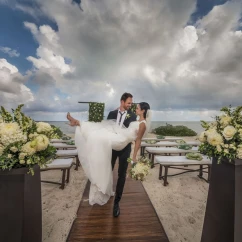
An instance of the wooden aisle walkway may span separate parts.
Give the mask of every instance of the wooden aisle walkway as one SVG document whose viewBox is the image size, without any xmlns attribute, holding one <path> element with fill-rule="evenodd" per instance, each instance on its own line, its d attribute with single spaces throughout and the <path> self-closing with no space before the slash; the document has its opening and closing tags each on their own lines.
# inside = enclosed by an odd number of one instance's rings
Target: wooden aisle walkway
<svg viewBox="0 0 242 242">
<path fill-rule="evenodd" d="M 127 177 L 123 195 L 120 204 L 120 208 L 121 212 L 119 217 L 115 219 L 112 215 L 113 203 L 113 196 L 108 203 L 103 206 L 96 205 L 90 206 L 87 200 L 90 186 L 90 182 L 88 182 L 86 187 L 77 213 L 77 217 L 74 222 L 68 237 L 67 241 L 71 242 L 84 241 L 90 241 L 94 242 L 103 241 L 117 242 L 122 241 L 143 241 L 151 242 L 149 241 L 169 242 L 168 238 L 152 204 L 141 182 L 134 181 Z M 117 173 L 117 168 L 114 171 L 114 187 L 116 187 Z"/>
</svg>

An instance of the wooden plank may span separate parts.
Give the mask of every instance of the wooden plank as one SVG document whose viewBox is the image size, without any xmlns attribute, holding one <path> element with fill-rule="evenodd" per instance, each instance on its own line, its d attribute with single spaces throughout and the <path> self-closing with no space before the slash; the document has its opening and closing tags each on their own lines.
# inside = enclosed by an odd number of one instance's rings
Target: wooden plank
<svg viewBox="0 0 242 242">
<path fill-rule="evenodd" d="M 88 182 L 83 194 L 83 196 L 77 213 L 77 217 L 73 224 L 67 240 L 68 242 L 87 241 L 93 242 L 100 241 L 136 241 L 134 242 L 142 241 L 142 242 L 146 241 L 169 242 L 168 238 L 152 204 L 141 182 L 132 180 L 127 178 L 122 198 L 120 202 L 120 208 L 121 212 L 119 218 L 114 218 L 112 214 L 113 210 L 113 196 L 106 205 L 100 206 L 98 205 L 90 206 L 88 201 L 90 182 Z M 114 187 L 116 187 L 117 177 L 117 168 L 114 171 Z"/>
</svg>

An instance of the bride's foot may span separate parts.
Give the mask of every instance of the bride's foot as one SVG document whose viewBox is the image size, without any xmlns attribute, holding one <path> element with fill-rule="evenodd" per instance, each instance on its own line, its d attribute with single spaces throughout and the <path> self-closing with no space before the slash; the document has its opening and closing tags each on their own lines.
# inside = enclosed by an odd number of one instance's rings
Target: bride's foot
<svg viewBox="0 0 242 242">
<path fill-rule="evenodd" d="M 68 125 L 73 126 L 80 126 L 80 122 L 72 117 L 71 116 L 69 112 L 68 112 L 66 117 L 70 122 L 70 124 Z"/>
</svg>

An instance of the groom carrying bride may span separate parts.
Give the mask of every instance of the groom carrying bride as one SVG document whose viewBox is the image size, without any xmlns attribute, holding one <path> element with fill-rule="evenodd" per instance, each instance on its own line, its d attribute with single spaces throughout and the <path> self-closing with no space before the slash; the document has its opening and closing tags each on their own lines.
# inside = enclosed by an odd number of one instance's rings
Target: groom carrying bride
<svg viewBox="0 0 242 242">
<path fill-rule="evenodd" d="M 117 159 L 118 158 L 119 158 L 118 179 L 117 183 L 115 196 L 113 210 L 113 215 L 114 217 L 118 217 L 120 213 L 119 203 L 121 199 L 125 183 L 128 164 L 127 160 L 130 156 L 131 150 L 131 143 L 129 143 L 125 148 L 119 151 L 112 150 L 112 169 L 114 169 L 115 163 Z M 123 124 L 126 128 L 128 128 L 131 122 L 136 121 L 136 116 L 130 109 L 132 104 L 132 100 L 133 96 L 129 93 L 124 93 L 121 97 L 119 109 L 110 112 L 107 118 L 107 119 L 111 119 L 116 120 L 117 125 L 121 126 L 122 128 Z"/>
<path fill-rule="evenodd" d="M 103 205 L 107 203 L 111 196 L 113 196 L 113 174 L 112 170 L 115 165 L 116 159 L 119 158 L 118 178 L 114 202 L 113 213 L 114 217 L 118 217 L 120 213 L 119 205 L 122 195 L 126 178 L 126 174 L 128 165 L 127 159 L 130 158 L 131 148 L 131 142 L 135 140 L 134 152 L 133 153 L 132 160 L 136 163 L 136 157 L 141 144 L 141 139 L 149 129 L 150 119 L 150 107 L 148 103 L 142 102 L 137 105 L 136 114 L 133 113 L 129 110 L 132 104 L 132 95 L 128 93 L 124 93 L 121 98 L 120 103 L 120 108 L 109 113 L 108 119 L 98 123 L 92 122 L 81 122 L 71 117 L 70 113 L 67 114 L 67 118 L 70 122 L 70 126 L 76 126 L 75 139 L 75 143 L 77 147 L 78 155 L 84 171 L 90 181 L 89 202 L 90 205 L 98 204 Z M 136 121 L 136 115 L 140 116 L 138 121 Z M 110 161 L 111 159 L 112 167 Z"/>
</svg>

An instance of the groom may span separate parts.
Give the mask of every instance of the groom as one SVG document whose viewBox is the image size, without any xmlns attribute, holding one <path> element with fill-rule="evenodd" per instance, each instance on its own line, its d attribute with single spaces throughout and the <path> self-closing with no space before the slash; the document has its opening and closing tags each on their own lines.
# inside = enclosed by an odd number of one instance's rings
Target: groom
<svg viewBox="0 0 242 242">
<path fill-rule="evenodd" d="M 115 197 L 114 201 L 113 214 L 114 217 L 118 217 L 120 213 L 119 202 L 121 199 L 123 191 L 126 178 L 126 173 L 128 165 L 127 159 L 130 157 L 131 149 L 131 143 L 129 143 L 123 150 L 119 151 L 112 150 L 112 169 L 114 169 L 115 163 L 117 158 L 119 158 L 118 179 L 116 189 Z M 110 112 L 107 118 L 108 119 L 112 119 L 116 120 L 117 125 L 121 126 L 121 128 L 123 124 L 125 127 L 129 127 L 130 123 L 134 121 L 136 121 L 136 115 L 131 111 L 130 110 L 132 104 L 132 100 L 133 96 L 129 93 L 124 93 L 121 97 L 119 109 Z"/>
</svg>

